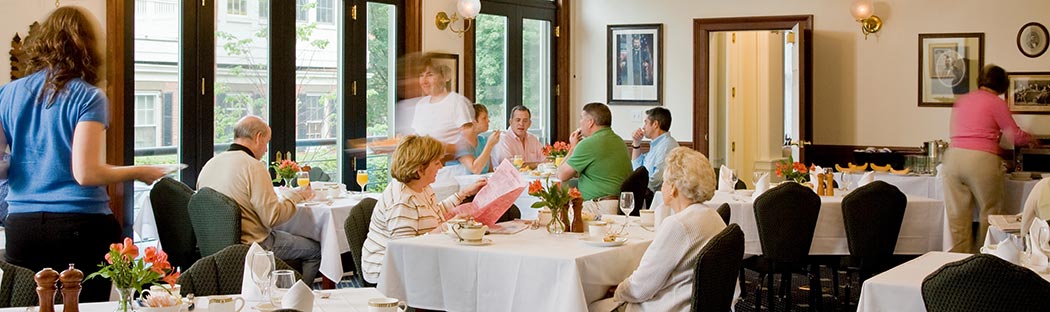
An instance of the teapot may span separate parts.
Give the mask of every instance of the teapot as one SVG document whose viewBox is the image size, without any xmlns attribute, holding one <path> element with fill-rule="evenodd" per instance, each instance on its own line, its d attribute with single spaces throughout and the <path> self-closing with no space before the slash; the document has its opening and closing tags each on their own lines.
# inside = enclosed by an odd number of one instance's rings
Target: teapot
<svg viewBox="0 0 1050 312">
<path fill-rule="evenodd" d="M 460 222 L 453 223 L 450 227 L 457 238 L 461 241 L 480 241 L 488 230 L 487 226 L 479 222 L 477 222 L 472 219 L 468 219 Z"/>
</svg>

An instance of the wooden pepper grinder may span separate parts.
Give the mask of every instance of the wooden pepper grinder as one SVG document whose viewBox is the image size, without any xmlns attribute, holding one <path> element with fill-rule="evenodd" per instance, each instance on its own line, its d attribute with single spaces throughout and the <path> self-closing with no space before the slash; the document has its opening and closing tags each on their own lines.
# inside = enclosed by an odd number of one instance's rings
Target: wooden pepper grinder
<svg viewBox="0 0 1050 312">
<path fill-rule="evenodd" d="M 826 186 L 825 195 L 828 196 L 834 196 L 834 189 L 835 191 L 834 182 L 834 175 L 830 168 L 826 169 L 825 170 L 825 182 Z"/>
<path fill-rule="evenodd" d="M 69 263 L 69 268 L 61 272 L 59 279 L 62 284 L 63 312 L 79 312 L 79 297 L 82 287 L 82 282 L 84 278 L 83 272 L 75 268 L 73 263 Z"/>
<path fill-rule="evenodd" d="M 573 220 L 571 224 L 569 232 L 583 233 L 584 229 L 584 224 L 581 213 L 583 204 L 583 200 L 580 198 L 573 198 L 571 201 L 571 207 L 573 216 Z"/>
<path fill-rule="evenodd" d="M 818 173 L 817 176 L 817 180 L 819 181 L 814 181 L 814 185 L 816 186 L 816 192 L 818 196 L 825 196 L 825 188 L 826 190 L 825 181 L 825 177 L 824 173 Z"/>
<path fill-rule="evenodd" d="M 36 290 L 38 295 L 39 312 L 54 312 L 54 301 L 57 290 L 57 282 L 59 278 L 58 272 L 50 268 L 44 268 L 35 275 L 34 279 L 37 284 Z"/>
</svg>

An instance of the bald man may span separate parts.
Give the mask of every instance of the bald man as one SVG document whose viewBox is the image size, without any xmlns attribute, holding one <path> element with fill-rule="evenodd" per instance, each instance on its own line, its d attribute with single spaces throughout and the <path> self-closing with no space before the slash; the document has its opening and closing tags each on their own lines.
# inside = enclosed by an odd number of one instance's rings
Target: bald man
<svg viewBox="0 0 1050 312">
<path fill-rule="evenodd" d="M 273 251 L 275 257 L 284 260 L 300 259 L 303 264 L 303 281 L 312 282 L 318 273 L 320 261 L 320 247 L 318 241 L 273 229 L 287 221 L 297 212 L 296 204 L 312 197 L 314 192 L 309 188 L 300 188 L 287 193 L 284 198 L 279 198 L 275 192 L 267 166 L 259 160 L 266 154 L 271 136 L 271 129 L 261 118 L 249 115 L 238 121 L 234 129 L 234 142 L 227 151 L 219 154 L 208 161 L 200 173 L 197 185 L 199 189 L 208 187 L 231 198 L 240 206 L 241 216 L 241 243 L 247 244 L 258 243 L 267 250 Z"/>
</svg>

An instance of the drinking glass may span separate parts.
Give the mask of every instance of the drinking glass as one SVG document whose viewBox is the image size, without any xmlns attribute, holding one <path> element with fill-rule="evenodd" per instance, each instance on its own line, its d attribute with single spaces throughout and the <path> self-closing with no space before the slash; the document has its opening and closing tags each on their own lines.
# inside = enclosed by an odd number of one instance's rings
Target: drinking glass
<svg viewBox="0 0 1050 312">
<path fill-rule="evenodd" d="M 840 187 L 844 192 L 849 190 L 849 186 L 852 180 L 852 174 L 848 172 L 840 172 L 839 175 L 841 182 L 842 180 L 842 185 L 840 185 Z"/>
<path fill-rule="evenodd" d="M 366 185 L 368 184 L 369 178 L 368 171 L 366 170 L 357 170 L 356 177 L 356 181 L 359 186 L 361 190 L 361 193 L 362 197 L 365 192 Z"/>
<path fill-rule="evenodd" d="M 292 270 L 275 270 L 273 273 L 273 288 L 270 299 L 274 306 L 282 306 L 281 300 L 289 290 L 297 281 Z"/>
<path fill-rule="evenodd" d="M 524 163 L 523 156 L 521 155 L 514 155 L 512 159 L 513 164 L 516 168 L 520 169 L 523 165 Z"/>
<path fill-rule="evenodd" d="M 739 182 L 739 178 L 736 172 L 734 170 L 731 174 L 730 178 L 732 183 L 733 192 L 735 192 L 737 183 Z"/>
<path fill-rule="evenodd" d="M 630 213 L 632 213 L 635 207 L 634 202 L 634 192 L 621 192 L 619 199 L 619 203 L 620 209 L 624 214 L 624 223 L 621 233 L 625 229 L 628 223 Z"/>
<path fill-rule="evenodd" d="M 310 182 L 310 179 L 309 172 L 305 171 L 300 171 L 297 175 L 297 184 L 300 188 L 304 188 L 309 186 Z"/>
<path fill-rule="evenodd" d="M 757 184 L 761 178 L 765 173 L 756 171 L 757 172 L 753 172 L 752 180 L 754 188 L 757 189 Z"/>
<path fill-rule="evenodd" d="M 265 297 L 273 299 L 270 292 L 270 286 L 272 282 L 273 273 L 275 269 L 274 253 L 270 251 L 262 251 L 251 254 L 250 261 L 251 277 L 253 282 L 259 287 Z"/>
</svg>

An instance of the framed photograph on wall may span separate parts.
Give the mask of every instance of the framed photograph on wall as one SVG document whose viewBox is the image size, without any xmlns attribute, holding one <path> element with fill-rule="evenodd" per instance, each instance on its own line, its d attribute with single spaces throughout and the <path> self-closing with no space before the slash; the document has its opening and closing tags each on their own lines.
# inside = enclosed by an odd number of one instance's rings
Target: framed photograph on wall
<svg viewBox="0 0 1050 312">
<path fill-rule="evenodd" d="M 919 55 L 918 72 L 918 107 L 951 107 L 954 103 L 956 98 L 978 88 L 978 74 L 984 63 L 984 33 L 944 33 L 942 34 L 919 34 L 918 51 Z"/>
<path fill-rule="evenodd" d="M 1050 38 L 1050 33 L 1045 26 L 1037 22 L 1031 22 L 1022 26 L 1017 35 L 1017 45 L 1022 54 L 1030 58 L 1040 57 L 1047 49 Z"/>
<path fill-rule="evenodd" d="M 1027 113 L 1050 114 L 1050 72 L 1019 72 L 1015 73 L 1009 73 L 1009 85 L 1006 94 L 1007 102 L 1011 112 L 1018 113 Z"/>
<path fill-rule="evenodd" d="M 449 70 L 449 82 L 447 86 L 449 91 L 461 93 L 458 83 L 459 81 L 459 55 L 455 54 L 439 53 L 428 53 L 427 55 L 431 57 L 431 62 L 435 68 L 447 67 Z"/>
<path fill-rule="evenodd" d="M 663 43 L 662 24 L 639 24 L 635 25 L 609 25 L 607 42 L 608 46 L 607 63 L 607 102 L 611 105 L 662 105 L 663 70 L 662 57 Z"/>
</svg>

